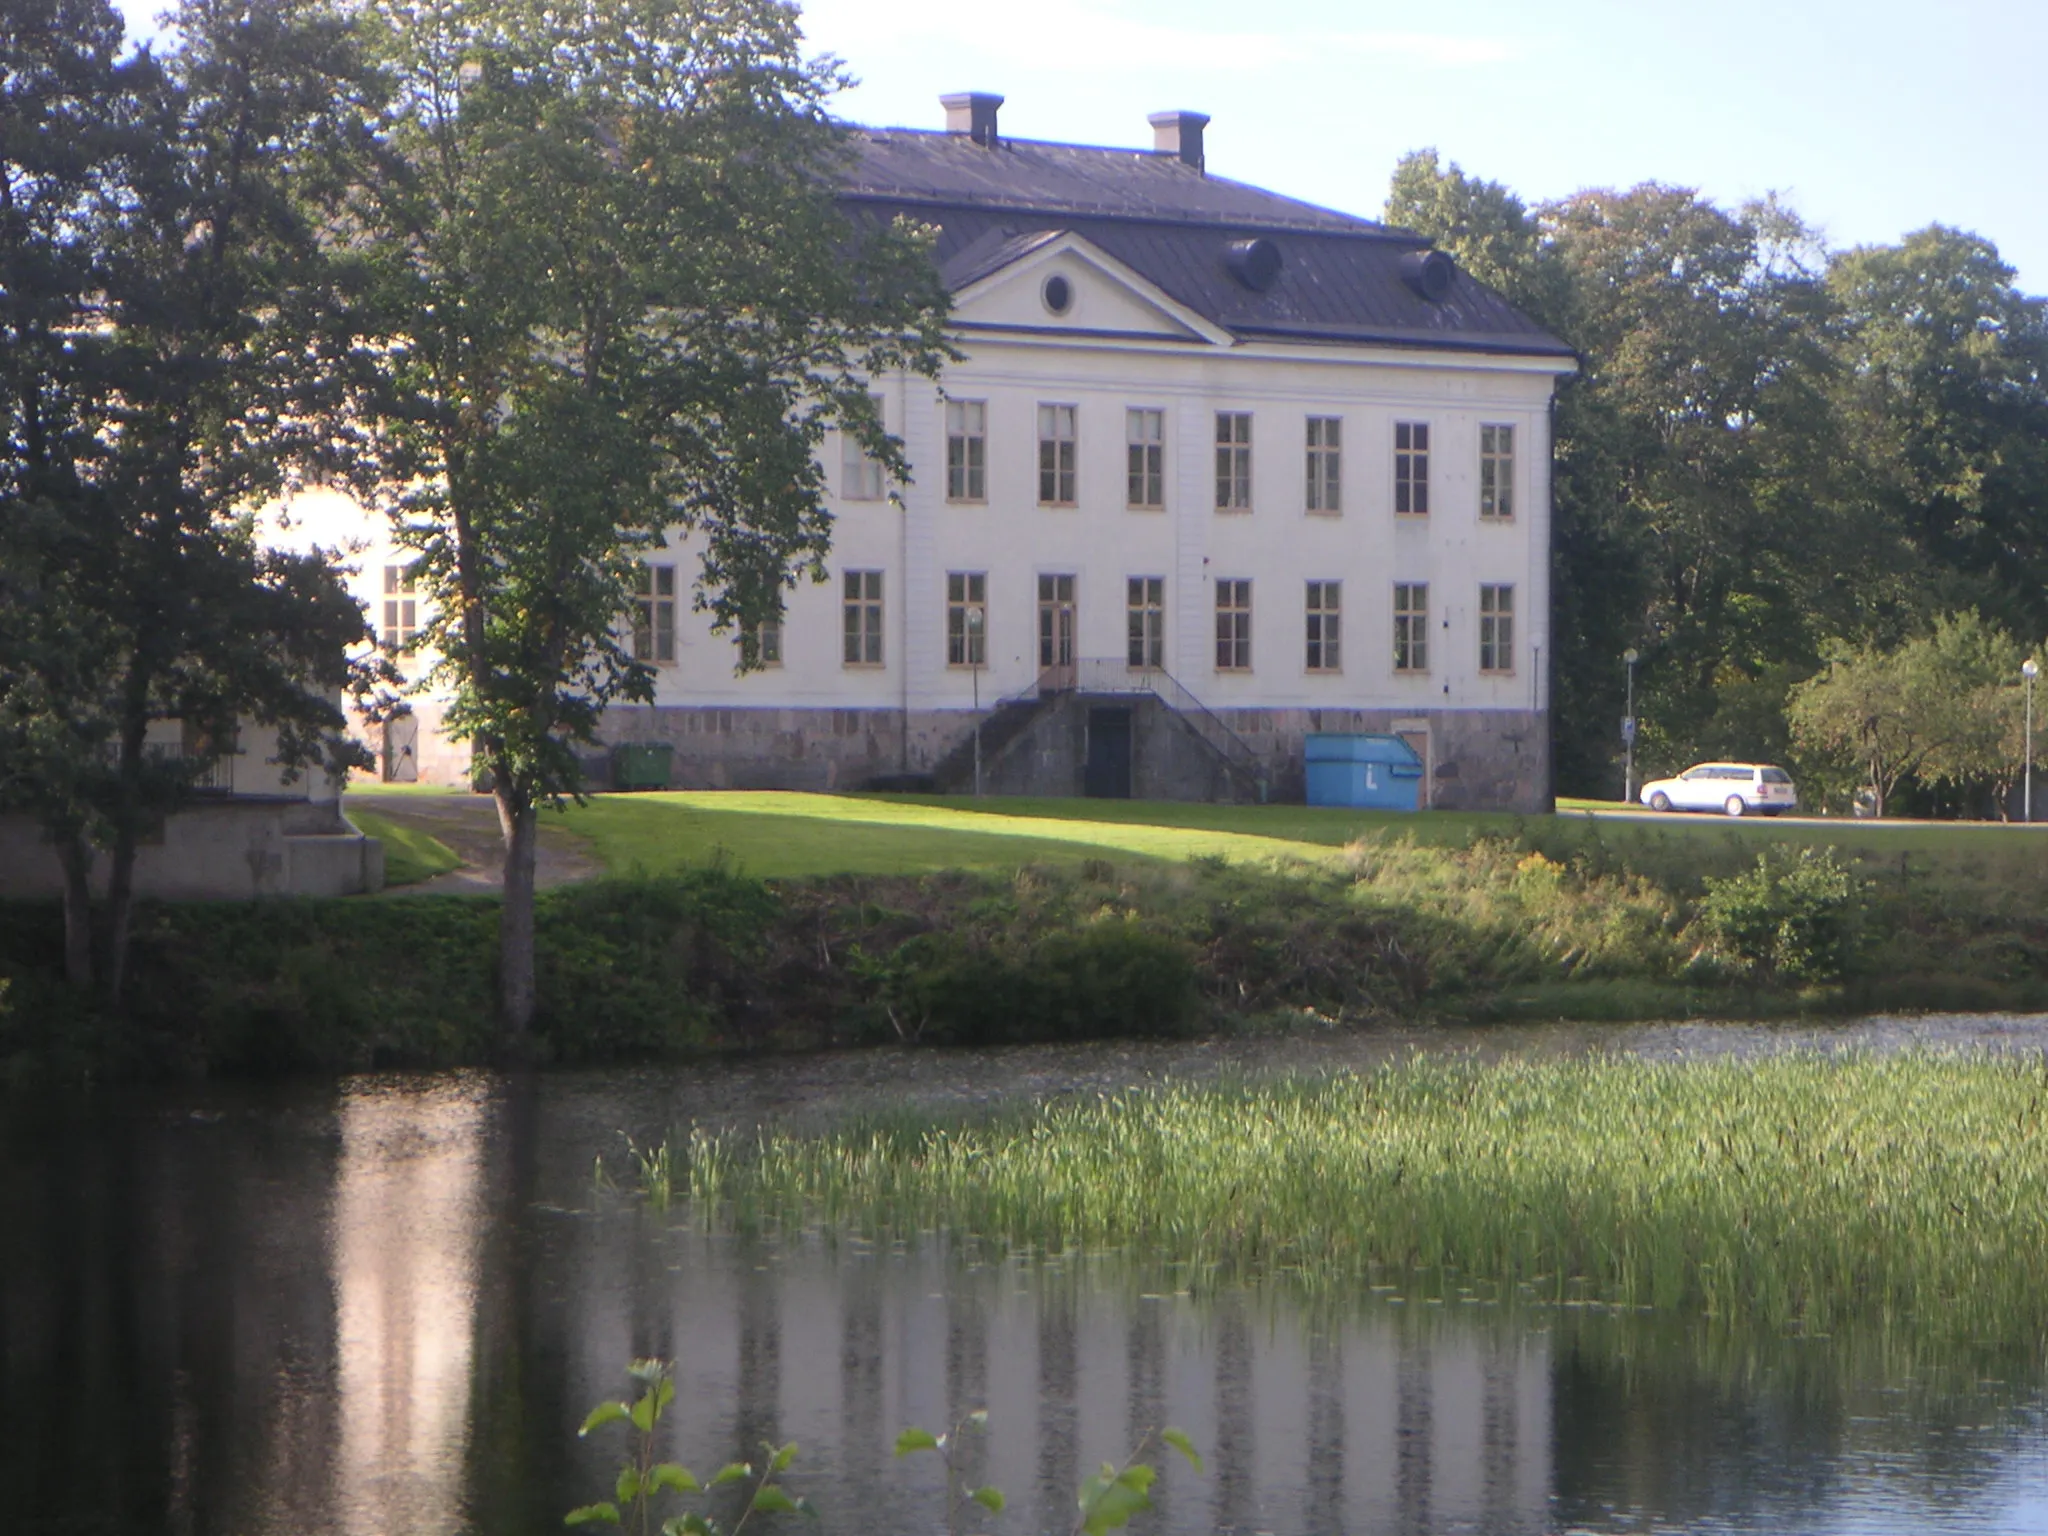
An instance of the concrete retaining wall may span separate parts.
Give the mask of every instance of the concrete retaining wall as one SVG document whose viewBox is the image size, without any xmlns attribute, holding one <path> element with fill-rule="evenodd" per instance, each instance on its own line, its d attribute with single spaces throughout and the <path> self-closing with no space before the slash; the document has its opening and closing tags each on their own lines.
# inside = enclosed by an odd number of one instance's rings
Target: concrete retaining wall
<svg viewBox="0 0 2048 1536">
<path fill-rule="evenodd" d="M 201 804 L 169 817 L 160 834 L 139 848 L 135 874 L 137 895 L 172 900 L 242 899 L 286 895 L 338 896 L 382 889 L 383 846 L 346 823 L 332 802 L 245 800 Z M 60 896 L 63 876 L 53 847 L 30 818 L 0 815 L 0 896 L 28 898 Z M 111 868 L 103 854 L 93 869 L 96 894 L 104 894 Z"/>
</svg>

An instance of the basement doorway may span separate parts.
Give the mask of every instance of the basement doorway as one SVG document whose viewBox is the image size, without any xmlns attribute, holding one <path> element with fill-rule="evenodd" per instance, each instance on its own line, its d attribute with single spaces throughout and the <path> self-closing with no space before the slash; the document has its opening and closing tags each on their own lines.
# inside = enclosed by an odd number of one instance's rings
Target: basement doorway
<svg viewBox="0 0 2048 1536">
<path fill-rule="evenodd" d="M 1094 798 L 1130 798 L 1132 779 L 1132 711 L 1127 708 L 1091 708 L 1088 712 L 1087 752 L 1084 777 L 1084 795 Z"/>
</svg>

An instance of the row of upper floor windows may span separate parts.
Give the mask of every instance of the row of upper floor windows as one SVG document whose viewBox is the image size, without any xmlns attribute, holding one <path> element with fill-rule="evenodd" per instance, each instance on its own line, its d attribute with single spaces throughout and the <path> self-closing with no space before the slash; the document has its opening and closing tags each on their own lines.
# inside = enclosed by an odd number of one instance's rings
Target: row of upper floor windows
<svg viewBox="0 0 2048 1536">
<path fill-rule="evenodd" d="M 1041 403 L 1036 407 L 1035 489 L 1038 505 L 1057 508 L 1077 507 L 1081 492 L 1081 408 L 1073 404 Z M 990 494 L 990 427 L 987 401 L 957 399 L 945 401 L 946 449 L 944 496 L 952 504 L 981 504 Z M 1136 512 L 1167 509 L 1167 412 L 1161 408 L 1129 407 L 1124 410 L 1124 506 Z M 1300 420 L 1302 511 L 1338 516 L 1344 511 L 1346 484 L 1344 417 L 1310 414 Z M 1213 508 L 1220 513 L 1253 512 L 1255 421 L 1252 411 L 1216 411 L 1213 417 Z M 1427 516 L 1431 510 L 1433 448 L 1431 422 L 1402 420 L 1392 423 L 1389 504 L 1397 516 Z M 1512 423 L 1488 423 L 1480 425 L 1477 462 L 1480 519 L 1491 522 L 1510 522 L 1516 514 L 1516 429 Z M 879 501 L 886 495 L 883 466 L 867 455 L 853 434 L 843 434 L 840 496 L 849 501 Z"/>
<path fill-rule="evenodd" d="M 841 572 L 839 648 L 843 668 L 879 668 L 886 665 L 886 573 L 879 569 L 851 569 Z M 989 577 L 986 571 L 947 572 L 942 618 L 947 666 L 976 670 L 988 666 Z M 1043 672 L 1073 668 L 1079 663 L 1077 576 L 1070 573 L 1039 573 L 1036 578 L 1035 642 L 1037 664 Z M 1342 673 L 1345 653 L 1345 582 L 1312 578 L 1301 584 L 1301 669 L 1311 673 Z M 1219 674 L 1250 673 L 1254 663 L 1254 579 L 1224 576 L 1213 583 L 1213 670 Z M 1165 576 L 1136 575 L 1125 578 L 1125 661 L 1132 670 L 1165 669 L 1168 613 Z M 635 659 L 659 666 L 678 661 L 674 566 L 652 565 L 635 612 L 631 645 Z M 1392 626 L 1385 654 L 1396 674 L 1427 674 L 1431 668 L 1431 586 L 1424 582 L 1392 583 Z M 1481 673 L 1510 674 L 1515 670 L 1515 586 L 1504 582 L 1478 585 L 1477 654 Z M 778 618 L 755 630 L 756 656 L 766 668 L 782 665 L 785 647 L 784 624 Z"/>
<path fill-rule="evenodd" d="M 633 610 L 630 647 L 635 659 L 657 665 L 673 664 L 678 658 L 678 586 L 676 565 L 653 562 L 643 567 Z M 885 665 L 884 571 L 846 570 L 841 577 L 841 662 L 849 668 Z M 947 576 L 944 622 L 948 666 L 977 668 L 987 666 L 988 573 L 951 571 Z M 1318 673 L 1342 671 L 1345 583 L 1335 579 L 1309 579 L 1303 585 L 1304 670 Z M 1214 582 L 1214 667 L 1218 673 L 1249 672 L 1253 666 L 1253 578 L 1221 577 Z M 1075 575 L 1054 573 L 1037 576 L 1037 643 L 1040 668 L 1073 666 L 1079 625 Z M 1126 580 L 1127 661 L 1132 668 L 1163 668 L 1166 654 L 1166 578 L 1134 575 Z M 1398 674 L 1430 671 L 1430 585 L 1424 581 L 1392 584 L 1391 666 Z M 1513 673 L 1515 592 L 1513 584 L 1483 583 L 1478 588 L 1477 642 L 1481 672 Z M 395 651 L 410 645 L 417 634 L 415 583 L 410 566 L 386 566 L 382 644 Z M 755 632 L 757 657 L 765 667 L 781 666 L 785 641 L 780 619 L 764 623 Z"/>
</svg>

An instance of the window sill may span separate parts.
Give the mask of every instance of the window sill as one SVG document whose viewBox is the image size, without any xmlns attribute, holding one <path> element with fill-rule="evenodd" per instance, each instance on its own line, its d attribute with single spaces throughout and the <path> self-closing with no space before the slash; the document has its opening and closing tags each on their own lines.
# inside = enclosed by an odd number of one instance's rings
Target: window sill
<svg viewBox="0 0 2048 1536">
<path fill-rule="evenodd" d="M 887 664 L 883 662 L 842 662 L 842 670 L 849 671 L 881 672 L 886 670 Z"/>
</svg>

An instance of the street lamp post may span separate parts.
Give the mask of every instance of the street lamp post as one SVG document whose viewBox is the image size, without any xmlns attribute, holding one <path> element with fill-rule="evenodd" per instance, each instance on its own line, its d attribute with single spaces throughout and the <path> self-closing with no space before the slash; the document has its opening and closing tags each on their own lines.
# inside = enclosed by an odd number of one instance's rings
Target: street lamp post
<svg viewBox="0 0 2048 1536">
<path fill-rule="evenodd" d="M 2040 671 L 2038 663 L 2029 657 L 2023 664 L 2022 670 L 2025 684 L 2024 762 L 2023 821 L 2030 824 L 2032 820 L 2031 808 L 2032 794 L 2032 694 L 2034 682 Z"/>
<path fill-rule="evenodd" d="M 1638 650 L 1631 648 L 1624 652 L 1627 682 L 1626 689 L 1626 708 L 1622 728 L 1625 751 L 1624 804 L 1633 804 L 1635 792 L 1633 773 L 1633 750 L 1636 733 L 1636 722 L 1633 704 L 1633 673 L 1639 658 Z"/>
<path fill-rule="evenodd" d="M 974 797 L 978 799 L 982 796 L 982 722 L 979 703 L 979 675 L 985 664 L 985 637 L 983 629 L 983 609 L 969 607 L 966 619 L 968 653 L 971 664 L 974 715 L 973 748 Z"/>
</svg>

